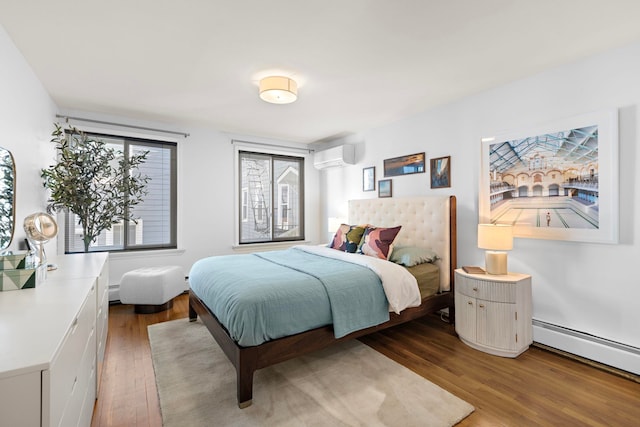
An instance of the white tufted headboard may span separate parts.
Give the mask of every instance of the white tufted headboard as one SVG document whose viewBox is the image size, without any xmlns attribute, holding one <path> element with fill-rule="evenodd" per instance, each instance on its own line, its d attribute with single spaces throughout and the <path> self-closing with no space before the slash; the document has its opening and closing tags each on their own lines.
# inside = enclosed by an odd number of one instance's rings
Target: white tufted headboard
<svg viewBox="0 0 640 427">
<path fill-rule="evenodd" d="M 400 246 L 414 246 L 430 248 L 441 258 L 437 263 L 440 269 L 440 291 L 450 291 L 451 280 L 456 264 L 456 201 L 455 196 L 423 196 L 421 197 L 391 198 L 383 198 L 356 200 L 349 200 L 348 205 L 349 224 L 368 224 L 382 227 L 403 226 L 393 245 Z"/>
</svg>

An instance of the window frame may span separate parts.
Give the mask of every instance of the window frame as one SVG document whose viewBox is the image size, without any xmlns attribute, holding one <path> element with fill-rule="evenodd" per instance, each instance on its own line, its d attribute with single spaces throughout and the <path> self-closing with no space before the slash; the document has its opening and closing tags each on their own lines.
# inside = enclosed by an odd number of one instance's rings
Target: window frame
<svg viewBox="0 0 640 427">
<path fill-rule="evenodd" d="M 111 248 L 104 246 L 99 246 L 95 249 L 89 248 L 89 252 L 101 252 L 118 253 L 147 251 L 174 250 L 178 248 L 178 190 L 178 144 L 174 141 L 135 136 L 119 133 L 110 133 L 88 130 L 81 130 L 85 135 L 98 139 L 115 139 L 123 141 L 122 151 L 124 156 L 128 156 L 131 145 L 136 146 L 160 147 L 170 150 L 171 155 L 170 164 L 170 173 L 169 206 L 170 222 L 169 239 L 168 243 L 129 246 L 129 223 L 134 221 L 124 221 L 113 225 L 124 227 L 122 248 Z M 64 212 L 65 223 L 63 240 L 64 254 L 84 253 L 84 250 L 73 251 L 69 250 L 69 234 L 77 226 L 70 218 L 71 212 Z M 64 132 L 69 133 L 68 129 Z"/>
<path fill-rule="evenodd" d="M 266 245 L 293 242 L 300 242 L 306 240 L 305 217 L 305 180 L 306 156 L 286 151 L 274 150 L 264 150 L 254 147 L 250 147 L 242 144 L 236 147 L 235 152 L 236 161 L 234 162 L 236 166 L 234 188 L 236 217 L 235 236 L 235 244 L 239 247 L 254 245 Z M 300 163 L 299 171 L 300 201 L 300 219 L 299 223 L 300 235 L 296 237 L 274 238 L 273 233 L 274 228 L 277 224 L 277 218 L 273 215 L 276 210 L 276 205 L 279 205 L 279 191 L 278 184 L 273 176 L 270 177 L 270 198 L 269 202 L 271 206 L 270 218 L 271 220 L 271 239 L 254 241 L 241 241 L 241 230 L 243 222 L 242 213 L 242 193 L 244 189 L 241 182 L 242 176 L 242 153 L 254 154 L 269 157 L 272 168 L 271 173 L 273 173 L 273 165 L 274 159 L 289 161 L 294 160 Z M 292 151 L 298 148 L 292 147 Z"/>
<path fill-rule="evenodd" d="M 241 189 L 241 222 L 244 223 L 248 222 L 248 217 L 249 217 L 248 213 L 249 209 L 249 191 L 248 187 L 244 187 L 242 188 Z"/>
</svg>

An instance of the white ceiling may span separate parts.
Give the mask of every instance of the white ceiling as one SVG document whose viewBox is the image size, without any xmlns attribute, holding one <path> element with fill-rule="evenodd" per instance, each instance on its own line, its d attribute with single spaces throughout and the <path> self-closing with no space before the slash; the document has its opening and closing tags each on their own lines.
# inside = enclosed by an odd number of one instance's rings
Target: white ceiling
<svg viewBox="0 0 640 427">
<path fill-rule="evenodd" d="M 5 28 L 59 107 L 182 125 L 202 125 L 226 132 L 303 142 L 325 140 L 389 123 L 416 113 L 617 46 L 640 40 L 640 1 L 632 0 L 183 0 L 0 0 L 0 24 Z M 258 99 L 258 78 L 273 73 L 295 78 L 299 86 L 299 100 L 290 105 L 272 105 Z"/>
</svg>

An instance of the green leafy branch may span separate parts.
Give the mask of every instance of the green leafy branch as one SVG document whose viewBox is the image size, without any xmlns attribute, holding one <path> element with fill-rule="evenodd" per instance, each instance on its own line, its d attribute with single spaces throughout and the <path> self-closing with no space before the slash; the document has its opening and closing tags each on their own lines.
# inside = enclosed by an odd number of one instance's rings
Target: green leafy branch
<svg viewBox="0 0 640 427">
<path fill-rule="evenodd" d="M 75 214 L 78 218 L 83 231 L 84 251 L 88 252 L 90 244 L 104 231 L 121 221 L 137 221 L 133 216 L 133 208 L 142 202 L 147 193 L 147 185 L 150 178 L 137 170 L 146 160 L 148 151 L 126 155 L 121 151 L 108 147 L 104 141 L 89 136 L 73 127 L 66 131 L 56 123 L 51 142 L 55 143 L 58 156 L 58 162 L 41 171 L 44 187 L 50 190 L 50 197 L 48 201 L 48 211 L 67 210 Z"/>
</svg>

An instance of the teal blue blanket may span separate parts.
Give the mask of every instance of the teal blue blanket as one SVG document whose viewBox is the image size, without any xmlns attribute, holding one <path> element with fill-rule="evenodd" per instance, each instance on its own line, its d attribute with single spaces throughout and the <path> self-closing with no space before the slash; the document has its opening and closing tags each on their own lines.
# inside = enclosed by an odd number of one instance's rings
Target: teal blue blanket
<svg viewBox="0 0 640 427">
<path fill-rule="evenodd" d="M 302 332 L 333 323 L 334 335 L 338 338 L 357 330 L 383 323 L 389 319 L 388 304 L 380 279 L 374 272 L 362 266 L 292 248 L 287 250 L 243 255 L 220 256 L 201 259 L 193 265 L 189 274 L 190 287 L 209 308 L 229 332 L 232 338 L 242 346 L 258 345 L 266 341 Z"/>
</svg>

